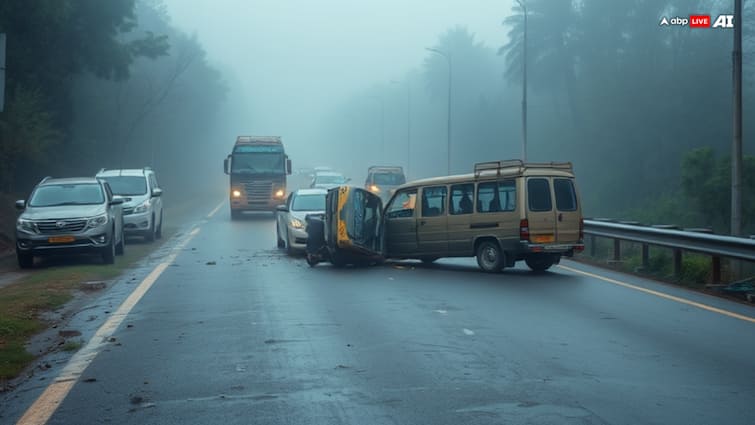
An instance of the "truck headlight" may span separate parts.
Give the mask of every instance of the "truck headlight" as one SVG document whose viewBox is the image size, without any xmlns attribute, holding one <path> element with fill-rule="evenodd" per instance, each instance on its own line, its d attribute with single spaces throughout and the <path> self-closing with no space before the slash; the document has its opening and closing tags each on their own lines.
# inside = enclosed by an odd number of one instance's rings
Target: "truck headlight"
<svg viewBox="0 0 755 425">
<path fill-rule="evenodd" d="M 149 200 L 147 200 L 142 203 L 133 209 L 133 214 L 137 214 L 146 212 L 150 209 L 151 204 Z"/>
<path fill-rule="evenodd" d="M 293 228 L 297 229 L 301 229 L 305 226 L 304 225 L 301 220 L 300 220 L 296 218 L 291 218 L 290 223 Z"/>
<path fill-rule="evenodd" d="M 236 189 L 232 190 L 232 194 L 231 192 L 233 198 L 240 198 L 242 194 L 240 190 Z"/>
<path fill-rule="evenodd" d="M 20 218 L 17 220 L 17 224 L 16 226 L 18 230 L 23 232 L 30 233 L 38 233 L 38 229 L 35 223 L 32 221 Z"/>
<path fill-rule="evenodd" d="M 89 219 L 87 225 L 88 228 L 95 228 L 106 225 L 109 221 L 108 216 L 107 214 L 103 214 Z"/>
<path fill-rule="evenodd" d="M 285 194 L 285 192 L 283 189 L 279 189 L 274 193 L 275 198 L 283 198 Z"/>
</svg>

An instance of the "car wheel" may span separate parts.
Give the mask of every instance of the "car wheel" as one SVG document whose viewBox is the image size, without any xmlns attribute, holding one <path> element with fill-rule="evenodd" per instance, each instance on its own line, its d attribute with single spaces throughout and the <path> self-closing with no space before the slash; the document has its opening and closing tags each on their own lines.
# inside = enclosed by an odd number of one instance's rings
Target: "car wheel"
<svg viewBox="0 0 755 425">
<path fill-rule="evenodd" d="M 281 238 L 279 226 L 277 225 L 276 226 L 277 247 L 280 249 L 286 248 L 285 247 L 286 245 L 284 240 Z"/>
<path fill-rule="evenodd" d="M 492 273 L 500 271 L 503 267 L 505 263 L 504 259 L 504 255 L 499 246 L 496 242 L 488 240 L 482 242 L 478 245 L 476 255 L 478 264 L 481 269 L 486 272 Z"/>
<path fill-rule="evenodd" d="M 543 272 L 549 269 L 555 262 L 553 256 L 545 254 L 540 254 L 538 255 L 532 255 L 526 258 L 525 262 L 530 269 L 535 272 Z"/>
<path fill-rule="evenodd" d="M 124 255 L 125 249 L 125 237 L 122 229 L 121 231 L 120 238 L 120 242 L 116 245 L 115 249 L 115 253 L 118 255 Z"/>
<path fill-rule="evenodd" d="M 33 267 L 34 259 L 33 255 L 29 253 L 24 253 L 17 251 L 17 258 L 18 264 L 21 269 L 28 269 Z"/>
<path fill-rule="evenodd" d="M 161 239 L 162 237 L 163 217 L 163 213 L 161 209 L 160 216 L 159 225 L 158 225 L 156 233 L 156 237 L 157 239 Z"/>
<path fill-rule="evenodd" d="M 155 219 L 154 215 L 153 215 L 151 220 L 150 227 L 146 232 L 144 237 L 147 242 L 153 242 L 155 239 L 156 232 Z"/>
<path fill-rule="evenodd" d="M 286 250 L 288 255 L 291 256 L 295 255 L 296 253 L 295 249 L 293 248 L 291 242 L 290 235 L 287 231 L 286 234 L 286 243 L 285 241 L 286 246 Z"/>
<path fill-rule="evenodd" d="M 114 264 L 115 260 L 115 250 L 114 235 L 111 235 L 110 240 L 107 246 L 102 248 L 102 256 L 104 264 Z"/>
</svg>

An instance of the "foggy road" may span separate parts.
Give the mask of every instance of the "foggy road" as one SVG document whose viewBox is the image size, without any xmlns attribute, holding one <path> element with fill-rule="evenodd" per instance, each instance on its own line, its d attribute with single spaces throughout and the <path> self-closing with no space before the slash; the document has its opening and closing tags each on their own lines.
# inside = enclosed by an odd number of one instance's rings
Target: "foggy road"
<svg viewBox="0 0 755 425">
<path fill-rule="evenodd" d="M 755 349 L 755 322 L 746 320 L 752 313 L 748 307 L 569 262 L 540 276 L 518 267 L 499 274 L 482 274 L 472 259 L 442 261 L 430 266 L 405 261 L 367 269 L 337 269 L 325 264 L 310 269 L 302 258 L 290 258 L 275 248 L 274 220 L 270 214 L 256 214 L 231 222 L 226 204 L 215 215 L 199 224 L 193 236 L 126 317 L 68 393 L 47 423 L 232 424 L 480 424 L 484 423 L 581 424 L 750 424 L 755 422 L 753 353 Z M 718 313 L 678 301 L 682 300 L 720 309 Z M 637 289 L 647 289 L 679 298 L 666 299 Z M 611 282 L 588 276 L 582 272 L 608 277 Z"/>
</svg>

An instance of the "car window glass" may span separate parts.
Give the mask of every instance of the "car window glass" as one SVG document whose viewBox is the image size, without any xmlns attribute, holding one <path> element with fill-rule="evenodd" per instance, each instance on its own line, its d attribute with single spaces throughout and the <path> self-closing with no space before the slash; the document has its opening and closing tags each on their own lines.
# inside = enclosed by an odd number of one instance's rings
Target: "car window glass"
<svg viewBox="0 0 755 425">
<path fill-rule="evenodd" d="M 491 213 L 511 211 L 516 210 L 516 185 L 514 180 L 507 180 L 496 182 L 486 182 L 478 184 L 477 201 L 477 211 L 481 213 Z"/>
<path fill-rule="evenodd" d="M 449 211 L 452 215 L 469 214 L 473 212 L 474 184 L 463 184 L 451 186 L 451 205 Z"/>
<path fill-rule="evenodd" d="M 445 209 L 447 193 L 447 189 L 446 186 L 439 186 L 435 187 L 430 187 L 422 189 L 422 217 L 433 217 L 440 216 L 445 214 Z"/>
<path fill-rule="evenodd" d="M 398 192 L 386 210 L 386 218 L 414 217 L 414 212 L 416 201 L 417 192 L 415 188 L 414 190 Z"/>
<path fill-rule="evenodd" d="M 576 195 L 572 181 L 569 179 L 554 179 L 554 190 L 557 210 L 562 211 L 576 211 L 577 207 Z"/>
<path fill-rule="evenodd" d="M 548 180 L 544 178 L 530 178 L 527 183 L 527 190 L 529 209 L 530 211 L 537 212 L 550 211 L 552 207 L 551 195 Z"/>
</svg>

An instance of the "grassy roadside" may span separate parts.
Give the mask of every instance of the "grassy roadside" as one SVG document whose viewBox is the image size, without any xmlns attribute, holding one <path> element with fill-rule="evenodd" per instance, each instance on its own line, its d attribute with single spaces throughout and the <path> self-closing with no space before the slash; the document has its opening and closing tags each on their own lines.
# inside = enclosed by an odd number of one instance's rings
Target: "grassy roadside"
<svg viewBox="0 0 755 425">
<path fill-rule="evenodd" d="M 45 329 L 49 324 L 42 317 L 43 313 L 57 309 L 73 299 L 75 291 L 79 289 L 82 282 L 113 279 L 157 247 L 160 244 L 133 243 L 126 246 L 125 255 L 116 259 L 116 263 L 112 265 L 97 264 L 98 259 L 91 260 L 87 257 L 77 258 L 73 265 L 63 265 L 59 263 L 45 264 L 41 265 L 30 274 L 11 284 L 0 288 L 0 381 L 13 378 L 19 374 L 35 357 L 26 351 L 25 344 L 33 335 Z M 167 240 L 170 236 L 167 232 L 163 240 Z"/>
</svg>

